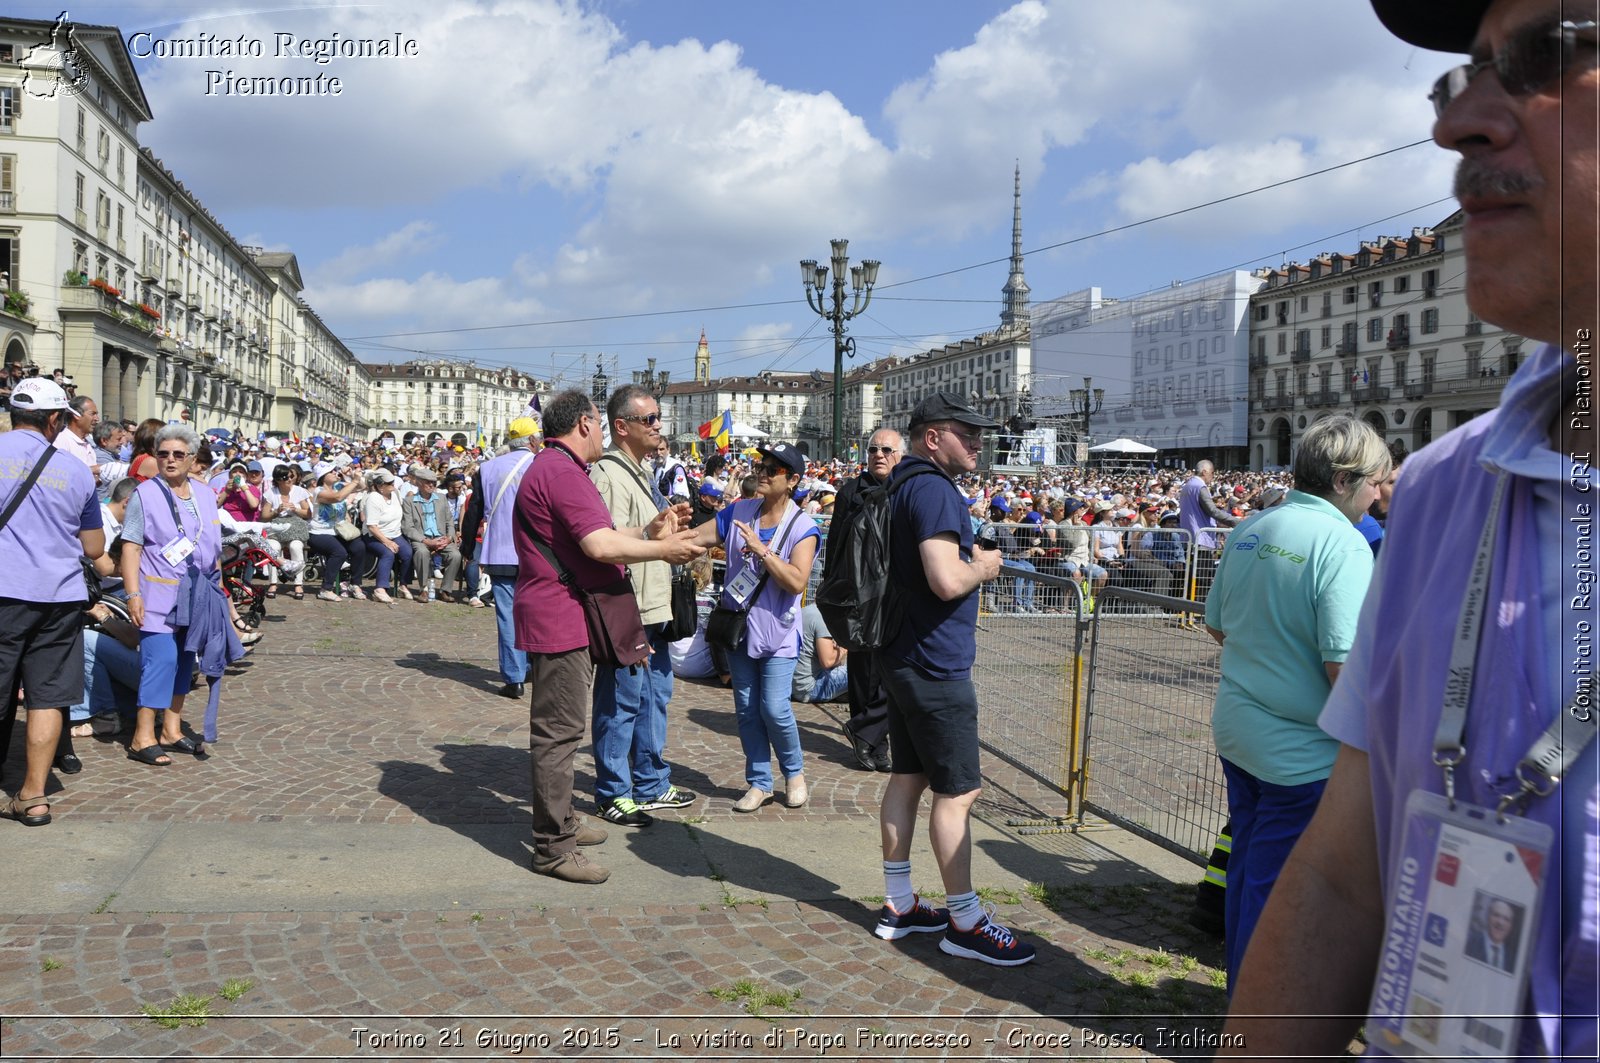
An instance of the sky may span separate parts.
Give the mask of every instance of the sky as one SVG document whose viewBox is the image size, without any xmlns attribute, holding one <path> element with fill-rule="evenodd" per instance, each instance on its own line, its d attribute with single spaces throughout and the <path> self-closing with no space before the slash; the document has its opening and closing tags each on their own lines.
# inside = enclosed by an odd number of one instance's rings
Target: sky
<svg viewBox="0 0 1600 1063">
<path fill-rule="evenodd" d="M 1019 0 L 881 0 L 794 5 L 742 0 L 436 0 L 360 5 L 208 7 L 126 1 L 69 8 L 73 21 L 114 25 L 145 54 L 135 62 L 155 118 L 138 135 L 241 242 L 297 254 L 311 306 L 365 362 L 435 355 L 517 367 L 568 386 L 587 379 L 597 360 L 625 378 L 652 357 L 677 380 L 690 376 L 695 343 L 705 329 L 716 375 L 832 368 L 828 325 L 806 305 L 798 260 L 828 260 L 830 238 L 847 237 L 852 262 L 883 262 L 871 304 L 848 325 L 861 359 L 916 353 L 996 327 L 1011 246 L 1013 167 L 1020 167 L 1026 278 L 1035 303 L 1093 286 L 1122 297 L 1228 269 L 1273 266 L 1447 218 L 1452 157 L 1429 143 L 1429 84 L 1458 58 L 1414 50 L 1385 33 L 1364 1 L 1291 5 L 1274 0 Z M 402 57 L 314 59 L 279 53 L 281 40 L 338 39 L 415 42 Z M 262 98 L 224 92 L 233 77 L 339 77 L 341 94 Z M 173 57 L 204 34 L 260 48 L 261 56 Z"/>
</svg>

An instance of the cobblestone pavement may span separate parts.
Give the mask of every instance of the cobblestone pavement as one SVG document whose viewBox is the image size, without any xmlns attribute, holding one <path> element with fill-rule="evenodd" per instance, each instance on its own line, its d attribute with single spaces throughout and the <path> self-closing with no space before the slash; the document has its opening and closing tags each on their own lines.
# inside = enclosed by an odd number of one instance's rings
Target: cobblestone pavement
<svg viewBox="0 0 1600 1063">
<path fill-rule="evenodd" d="M 1006 823 L 1060 812 L 1058 794 L 990 756 L 975 842 L 1000 919 L 1033 935 L 1040 959 L 1008 970 L 943 956 L 933 934 L 887 944 L 869 934 L 881 902 L 875 819 L 882 777 L 853 769 L 838 723 L 844 706 L 797 707 L 813 796 L 808 808 L 737 816 L 730 809 L 745 785 L 728 693 L 680 680 L 672 707 L 674 781 L 705 797 L 644 831 L 613 830 L 599 854 L 614 874 L 602 887 L 567 886 L 528 872 L 526 708 L 495 696 L 492 613 L 455 607 L 279 601 L 264 643 L 225 680 L 220 741 L 209 758 L 155 770 L 134 763 L 109 739 L 78 740 L 86 767 L 55 804 L 56 823 L 38 831 L 0 821 L 11 888 L 0 929 L 0 1047 L 4 1059 L 253 1058 L 1041 1058 L 1210 1056 L 1218 1026 L 1220 949 L 1184 921 L 1196 872 L 1117 830 L 1021 836 Z M 578 758 L 578 807 L 592 809 L 588 754 Z M 938 878 L 924 848 L 916 866 L 917 884 L 932 890 Z M 408 838 L 438 848 L 431 862 L 409 863 Z M 20 780 L 21 732 L 4 775 L 8 790 Z M 293 879 L 296 858 L 321 869 Z"/>
</svg>

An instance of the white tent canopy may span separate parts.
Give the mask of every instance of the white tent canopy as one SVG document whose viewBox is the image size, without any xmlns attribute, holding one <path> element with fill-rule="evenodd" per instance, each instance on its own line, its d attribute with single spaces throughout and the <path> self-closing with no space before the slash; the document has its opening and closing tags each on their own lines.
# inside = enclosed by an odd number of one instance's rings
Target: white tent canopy
<svg viewBox="0 0 1600 1063">
<path fill-rule="evenodd" d="M 730 430 L 730 436 L 734 438 L 747 439 L 759 439 L 768 437 L 768 433 L 756 428 L 735 420 Z"/>
<path fill-rule="evenodd" d="M 1089 448 L 1090 453 L 1101 454 L 1111 453 L 1132 454 L 1154 454 L 1158 452 L 1156 448 L 1138 442 L 1124 437 Z"/>
</svg>

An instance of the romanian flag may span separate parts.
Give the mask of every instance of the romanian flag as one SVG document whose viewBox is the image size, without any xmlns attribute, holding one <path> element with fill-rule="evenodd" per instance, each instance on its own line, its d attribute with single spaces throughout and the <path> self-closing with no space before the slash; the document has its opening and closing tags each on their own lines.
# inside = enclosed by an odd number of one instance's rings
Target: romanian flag
<svg viewBox="0 0 1600 1063">
<path fill-rule="evenodd" d="M 722 414 L 700 426 L 697 433 L 700 438 L 712 441 L 719 451 L 726 452 L 730 445 L 730 434 L 733 421 L 731 410 L 725 410 Z"/>
</svg>

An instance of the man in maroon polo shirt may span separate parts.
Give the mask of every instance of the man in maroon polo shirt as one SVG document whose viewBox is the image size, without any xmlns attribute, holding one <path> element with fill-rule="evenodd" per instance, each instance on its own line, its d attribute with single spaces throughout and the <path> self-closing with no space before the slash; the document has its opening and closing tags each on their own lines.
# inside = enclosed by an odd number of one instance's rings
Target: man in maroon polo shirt
<svg viewBox="0 0 1600 1063">
<path fill-rule="evenodd" d="M 603 422 L 591 398 L 578 388 L 559 393 L 543 407 L 545 443 L 518 488 L 513 526 L 519 569 L 513 609 L 517 647 L 527 652 L 533 694 L 530 709 L 530 747 L 532 763 L 533 871 L 575 883 L 601 883 L 610 872 L 589 860 L 577 847 L 599 844 L 607 837 L 603 828 L 580 822 L 573 808 L 573 759 L 583 738 L 590 707 L 593 672 L 584 617 L 579 600 L 543 556 L 536 543 L 546 543 L 579 587 L 598 587 L 622 577 L 624 564 L 657 559 L 681 565 L 705 552 L 693 544 L 687 503 L 665 509 L 645 527 L 616 529 L 600 494 L 588 476 L 588 466 L 603 454 Z"/>
</svg>

